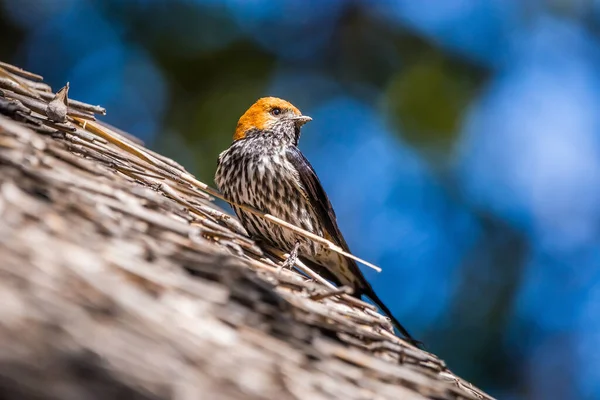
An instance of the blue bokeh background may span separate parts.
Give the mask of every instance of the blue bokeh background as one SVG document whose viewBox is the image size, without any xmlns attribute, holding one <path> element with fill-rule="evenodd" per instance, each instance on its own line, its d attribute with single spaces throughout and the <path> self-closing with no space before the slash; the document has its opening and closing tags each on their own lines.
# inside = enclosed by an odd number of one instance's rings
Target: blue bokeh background
<svg viewBox="0 0 600 400">
<path fill-rule="evenodd" d="M 287 98 L 315 120 L 304 128 L 300 147 L 311 160 L 333 202 L 342 229 L 354 253 L 383 267 L 382 274 L 364 271 L 384 301 L 417 338 L 422 338 L 455 372 L 502 399 L 600 399 L 600 0 L 286 0 L 0 0 L 0 58 L 41 74 L 56 88 L 70 80 L 72 97 L 108 108 L 106 120 L 142 138 L 149 146 L 180 161 L 203 180 L 212 183 L 216 157 L 229 144 L 237 119 L 255 99 L 266 94 Z"/>
</svg>

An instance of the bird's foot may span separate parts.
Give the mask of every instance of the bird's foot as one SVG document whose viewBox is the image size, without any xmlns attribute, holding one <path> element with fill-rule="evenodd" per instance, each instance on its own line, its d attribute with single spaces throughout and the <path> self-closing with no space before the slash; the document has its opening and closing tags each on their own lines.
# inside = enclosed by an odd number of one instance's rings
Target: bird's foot
<svg viewBox="0 0 600 400">
<path fill-rule="evenodd" d="M 281 264 L 278 270 L 278 275 L 284 268 L 287 269 L 292 269 L 296 263 L 298 259 L 298 252 L 300 243 L 296 242 L 292 250 L 289 254 L 288 258 Z"/>
</svg>

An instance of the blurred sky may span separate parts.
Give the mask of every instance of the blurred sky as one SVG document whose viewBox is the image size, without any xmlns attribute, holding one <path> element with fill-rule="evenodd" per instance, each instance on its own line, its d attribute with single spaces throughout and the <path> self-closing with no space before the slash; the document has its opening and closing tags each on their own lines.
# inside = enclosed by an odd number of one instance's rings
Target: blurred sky
<svg viewBox="0 0 600 400">
<path fill-rule="evenodd" d="M 258 97 L 269 94 L 286 98 L 314 120 L 304 128 L 300 146 L 314 165 L 336 209 L 339 223 L 354 253 L 383 266 L 383 273 L 365 272 L 379 294 L 405 326 L 445 360 L 453 370 L 502 399 L 600 399 L 600 105 L 600 1 L 594 0 L 269 0 L 0 0 L 0 58 L 43 75 L 57 89 L 70 80 L 72 97 L 108 108 L 107 121 L 142 138 L 153 148 L 180 161 L 203 180 L 212 183 L 217 155 L 229 145 L 237 119 Z"/>
</svg>

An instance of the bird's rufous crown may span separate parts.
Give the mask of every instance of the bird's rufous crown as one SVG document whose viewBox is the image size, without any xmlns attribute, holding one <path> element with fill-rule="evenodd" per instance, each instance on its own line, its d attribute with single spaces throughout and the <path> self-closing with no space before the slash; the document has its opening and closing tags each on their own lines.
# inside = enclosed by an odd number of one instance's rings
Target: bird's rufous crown
<svg viewBox="0 0 600 400">
<path fill-rule="evenodd" d="M 278 108 L 283 112 L 290 110 L 297 116 L 302 115 L 299 109 L 294 106 L 290 103 L 282 99 L 274 97 L 265 97 L 257 100 L 241 117 L 238 122 L 233 139 L 235 141 L 245 138 L 247 132 L 253 129 L 263 130 L 267 129 L 276 122 L 276 117 L 271 114 L 273 109 Z"/>
</svg>

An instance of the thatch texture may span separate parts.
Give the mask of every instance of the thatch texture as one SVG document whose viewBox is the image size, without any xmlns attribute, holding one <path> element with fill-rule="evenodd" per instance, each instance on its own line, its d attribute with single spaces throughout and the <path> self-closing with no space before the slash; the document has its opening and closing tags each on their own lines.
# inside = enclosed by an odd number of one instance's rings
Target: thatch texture
<svg viewBox="0 0 600 400">
<path fill-rule="evenodd" d="M 216 207 L 199 182 L 174 162 L 151 152 L 123 132 L 94 121 L 93 113 L 102 114 L 104 109 L 72 101 L 65 107 L 67 88 L 57 97 L 37 76 L 0 63 L 0 369 L 0 398 L 123 399 L 474 399 L 489 397 L 453 375 L 437 357 L 410 346 L 390 333 L 389 322 L 370 307 L 292 271 L 280 270 L 244 233 L 239 223 Z"/>
</svg>

